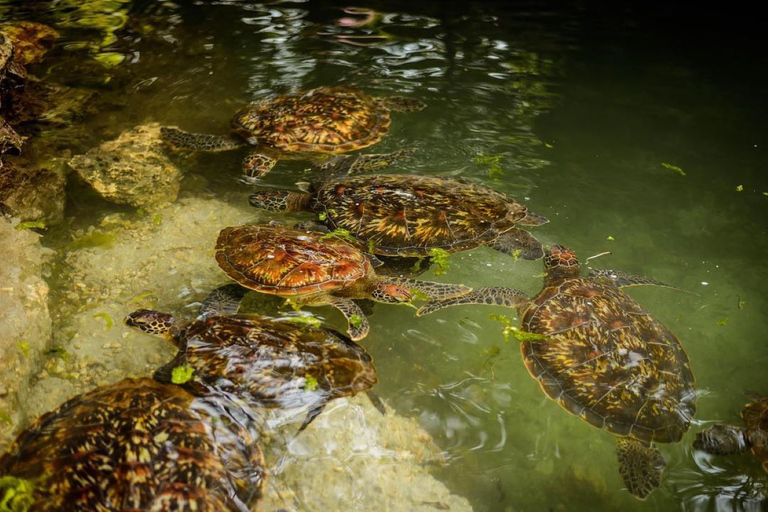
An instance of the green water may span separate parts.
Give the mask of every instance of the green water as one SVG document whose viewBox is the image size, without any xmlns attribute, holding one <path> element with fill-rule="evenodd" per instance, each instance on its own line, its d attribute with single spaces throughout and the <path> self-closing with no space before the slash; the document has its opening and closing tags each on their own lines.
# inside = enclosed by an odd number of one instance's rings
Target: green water
<svg viewBox="0 0 768 512">
<path fill-rule="evenodd" d="M 502 324 L 489 318 L 491 313 L 515 316 L 512 310 L 475 307 L 455 308 L 417 319 L 405 308 L 376 306 L 365 345 L 375 359 L 380 378 L 377 393 L 401 414 L 415 418 L 450 456 L 450 463 L 434 473 L 454 492 L 468 498 L 476 511 L 594 510 L 765 510 L 768 476 L 750 455 L 713 459 L 689 448 L 695 433 L 714 420 L 737 422 L 748 389 L 768 394 L 768 344 L 766 314 L 767 205 L 765 59 L 749 36 L 754 24 L 712 15 L 699 19 L 650 7 L 641 12 L 628 6 L 598 9 L 574 3 L 565 8 L 532 2 L 513 7 L 503 3 L 378 2 L 367 5 L 377 11 L 368 25 L 348 27 L 364 15 L 344 13 L 342 2 L 219 2 L 174 3 L 162 2 L 109 3 L 104 9 L 123 8 L 117 22 L 94 15 L 91 24 L 64 23 L 73 7 L 62 4 L 0 2 L 3 19 L 31 19 L 57 25 L 64 37 L 46 62 L 47 75 L 95 88 L 112 107 L 87 120 L 85 134 L 72 143 L 74 155 L 135 125 L 155 121 L 199 132 L 226 133 L 230 116 L 240 104 L 265 95 L 325 85 L 350 84 L 377 95 L 404 94 L 421 98 L 429 107 L 418 113 L 394 114 L 391 131 L 375 149 L 376 153 L 414 147 L 415 157 L 392 172 L 468 177 L 510 195 L 552 221 L 532 231 L 544 244 L 565 243 L 583 257 L 611 250 L 592 264 L 649 276 L 693 293 L 656 288 L 633 289 L 629 293 L 679 337 L 690 358 L 700 394 L 695 421 L 681 443 L 659 446 L 668 463 L 661 487 L 642 503 L 622 490 L 612 437 L 568 414 L 545 397 L 522 363 L 516 341 L 504 342 Z M 515 261 L 486 247 L 451 256 L 449 272 L 438 279 L 475 286 L 504 284 L 534 295 L 541 287 L 542 262 Z M 238 181 L 241 152 L 206 155 L 179 161 L 185 173 L 183 195 L 219 198 L 245 205 L 250 190 Z M 66 225 L 50 232 L 43 242 L 59 250 L 69 228 L 85 228 L 109 213 L 129 211 L 95 199 L 83 184 L 71 182 Z M 305 178 L 303 162 L 283 161 L 264 179 L 267 184 L 288 185 Z M 96 64 L 87 76 L 69 64 L 104 53 L 124 55 L 125 60 L 112 69 Z M 67 48 L 67 42 L 95 41 L 90 50 Z M 335 311 L 319 310 L 338 326 L 344 325 Z"/>
</svg>

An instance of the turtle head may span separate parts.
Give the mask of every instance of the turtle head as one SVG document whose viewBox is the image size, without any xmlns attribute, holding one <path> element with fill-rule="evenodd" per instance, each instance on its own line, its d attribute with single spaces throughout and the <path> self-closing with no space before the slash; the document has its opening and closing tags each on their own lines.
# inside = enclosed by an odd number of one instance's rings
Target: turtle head
<svg viewBox="0 0 768 512">
<path fill-rule="evenodd" d="M 255 103 L 250 103 L 239 110 L 232 119 L 232 127 L 234 131 L 251 145 L 257 146 L 259 142 L 256 133 L 259 122 L 258 110 Z"/>
<path fill-rule="evenodd" d="M 248 198 L 251 206 L 269 211 L 302 211 L 308 209 L 308 205 L 311 194 L 293 192 L 281 190 L 265 190 L 253 194 Z"/>
<path fill-rule="evenodd" d="M 580 269 L 580 264 L 574 252 L 570 249 L 561 245 L 554 245 L 546 251 L 544 260 L 545 268 L 548 278 L 555 277 L 561 277 L 578 276 Z"/>
<path fill-rule="evenodd" d="M 413 297 L 412 293 L 406 288 L 398 284 L 385 281 L 380 281 L 374 285 L 371 291 L 371 299 L 384 303 L 398 303 L 409 302 Z"/>
<path fill-rule="evenodd" d="M 152 310 L 141 309 L 128 314 L 124 320 L 126 325 L 136 328 L 146 333 L 159 336 L 166 337 L 172 336 L 172 332 L 175 324 L 175 319 L 173 315 Z"/>
<path fill-rule="evenodd" d="M 693 448 L 717 455 L 727 455 L 742 452 L 749 449 L 751 445 L 743 429 L 729 425 L 717 424 L 697 434 L 693 444 Z"/>
</svg>

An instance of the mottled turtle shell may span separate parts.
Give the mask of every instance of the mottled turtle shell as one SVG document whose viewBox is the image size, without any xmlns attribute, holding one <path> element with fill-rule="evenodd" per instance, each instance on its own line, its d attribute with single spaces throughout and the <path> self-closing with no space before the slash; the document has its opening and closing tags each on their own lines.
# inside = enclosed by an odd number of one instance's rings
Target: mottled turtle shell
<svg viewBox="0 0 768 512">
<path fill-rule="evenodd" d="M 210 421 L 211 406 L 175 385 L 162 384 L 150 379 L 127 379 L 74 397 L 55 410 L 42 416 L 16 439 L 7 453 L 0 458 L 0 478 L 11 477 L 28 480 L 33 486 L 31 511 L 133 511 L 138 510 L 177 511 L 251 511 L 261 495 L 264 472 L 264 461 L 260 450 L 249 431 L 232 422 Z"/>
<path fill-rule="evenodd" d="M 390 123 L 390 111 L 375 98 L 360 91 L 349 87 L 322 87 L 316 89 L 278 96 L 268 100 L 247 105 L 236 114 L 233 120 L 233 129 L 245 139 L 256 143 L 272 146 L 286 152 L 303 152 L 339 154 L 370 146 L 378 142 L 388 131 Z"/>
<path fill-rule="evenodd" d="M 434 176 L 389 175 L 343 177 L 329 180 L 320 187 L 315 197 L 314 210 L 325 214 L 325 222 L 333 228 L 346 229 L 364 244 L 371 244 L 376 254 L 387 256 L 428 256 L 431 249 L 438 248 L 451 252 L 467 250 L 493 242 L 499 235 L 513 228 L 527 216 L 527 208 L 503 194 L 484 186 L 460 180 Z"/>
<path fill-rule="evenodd" d="M 695 411 L 694 379 L 687 356 L 678 340 L 667 328 L 644 311 L 641 306 L 617 287 L 594 278 L 582 277 L 566 277 L 550 281 L 533 301 L 520 311 L 524 331 L 546 335 L 544 339 L 522 342 L 522 353 L 528 370 L 539 382 L 545 393 L 565 409 L 597 427 L 621 436 L 628 436 L 642 441 L 677 442 L 688 428 Z"/>
<path fill-rule="evenodd" d="M 747 429 L 766 431 L 765 437 L 768 438 L 768 397 L 762 397 L 747 405 L 743 410 L 741 415 Z M 760 446 L 754 445 L 751 450 L 754 455 L 761 461 L 765 470 L 768 471 L 768 445 L 764 445 Z"/>
<path fill-rule="evenodd" d="M 233 279 L 243 286 L 260 292 L 289 297 L 329 292 L 343 288 L 373 273 L 370 261 L 362 252 L 335 238 L 325 238 L 315 233 L 270 226 L 239 226 L 225 228 L 220 232 L 216 246 L 216 259 L 220 267 Z"/>
<path fill-rule="evenodd" d="M 254 315 L 213 316 L 192 323 L 180 334 L 181 346 L 175 361 L 170 366 L 186 364 L 194 368 L 199 380 L 247 401 L 258 407 L 295 407 L 307 405 L 321 405 L 335 398 L 352 395 L 370 390 L 378 380 L 371 356 L 360 345 L 329 329 L 297 323 L 301 318 L 292 317 L 276 318 Z"/>
</svg>

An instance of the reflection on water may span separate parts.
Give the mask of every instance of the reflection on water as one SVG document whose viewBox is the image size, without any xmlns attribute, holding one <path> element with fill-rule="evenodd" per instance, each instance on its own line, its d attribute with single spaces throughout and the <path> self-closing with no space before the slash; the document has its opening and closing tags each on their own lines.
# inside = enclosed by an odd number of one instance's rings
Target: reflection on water
<svg viewBox="0 0 768 512">
<path fill-rule="evenodd" d="M 587 7 L 552 9 L 533 3 L 517 8 L 504 3 L 398 2 L 353 5 L 334 2 L 119 2 L 80 15 L 92 3 L 0 2 L 1 17 L 43 20 L 64 34 L 45 65 L 69 83 L 92 87 L 110 107 L 88 119 L 86 133 L 71 144 L 75 155 L 137 124 L 154 121 L 197 132 L 227 134 L 230 117 L 244 103 L 265 96 L 325 85 L 355 85 L 373 95 L 402 94 L 418 97 L 429 106 L 420 113 L 394 114 L 390 132 L 371 152 L 415 148 L 415 157 L 392 172 L 462 177 L 483 183 L 522 201 L 552 221 L 536 231 L 545 244 L 566 243 L 583 255 L 612 251 L 598 264 L 665 281 L 697 295 L 659 289 L 631 290 L 631 295 L 678 336 L 688 353 L 701 393 L 694 425 L 680 443 L 659 446 L 668 462 L 661 487 L 642 503 L 622 491 L 612 437 L 569 415 L 547 399 L 525 370 L 516 341 L 504 341 L 503 324 L 490 318 L 488 308 L 464 308 L 416 319 L 408 309 L 376 305 L 365 347 L 374 357 L 379 374 L 378 394 L 399 413 L 417 419 L 448 455 L 449 464 L 434 473 L 478 511 L 557 510 L 757 510 L 765 507 L 768 477 L 751 455 L 715 458 L 690 449 L 694 434 L 710 421 L 737 422 L 745 389 L 766 392 L 766 300 L 765 157 L 762 141 L 765 107 L 757 104 L 756 80 L 737 62 L 741 41 L 728 44 L 673 30 L 657 35 L 644 15 L 593 12 Z M 223 199 L 257 219 L 247 208 L 248 187 L 238 182 L 240 152 L 172 157 L 185 174 L 181 193 L 187 197 Z M 452 256 L 446 279 L 473 285 L 510 285 L 532 295 L 541 289 L 542 262 L 515 261 L 488 248 Z M 122 209 L 94 198 L 83 184 L 70 182 L 66 225 L 51 231 L 43 242 L 64 254 L 73 228 L 85 230 Z M 281 161 L 265 179 L 267 185 L 288 186 L 307 178 L 304 162 Z M 53 305 L 66 301 L 66 263 L 58 263 L 64 274 L 53 280 Z M 72 68 L 72 62 L 103 53 L 120 54 L 92 67 Z M 58 306 L 59 340 L 66 337 L 68 307 Z M 182 301 L 190 290 L 163 290 Z M 509 309 L 493 312 L 515 318 Z M 207 283 L 220 275 L 199 276 Z M 145 283 L 148 291 L 164 283 Z"/>
</svg>

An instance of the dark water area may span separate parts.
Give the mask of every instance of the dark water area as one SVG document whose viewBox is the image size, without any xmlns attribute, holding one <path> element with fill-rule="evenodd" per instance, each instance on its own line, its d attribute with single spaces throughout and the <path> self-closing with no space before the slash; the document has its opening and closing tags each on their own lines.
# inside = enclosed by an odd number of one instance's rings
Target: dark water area
<svg viewBox="0 0 768 512">
<path fill-rule="evenodd" d="M 530 230 L 544 245 L 567 244 L 583 259 L 610 250 L 589 264 L 651 277 L 680 289 L 633 287 L 627 292 L 678 337 L 689 358 L 699 396 L 694 420 L 680 442 L 657 445 L 668 463 L 660 487 L 642 502 L 625 491 L 618 470 L 614 437 L 573 416 L 547 398 L 525 369 L 516 339 L 505 340 L 499 314 L 519 325 L 515 310 L 467 306 L 416 318 L 409 309 L 376 305 L 369 337 L 361 342 L 373 356 L 379 374 L 378 395 L 400 415 L 415 419 L 446 455 L 448 462 L 431 473 L 480 512 L 545 510 L 768 511 L 768 474 L 751 454 L 717 458 L 691 448 L 696 433 L 715 422 L 739 423 L 747 392 L 768 393 L 768 269 L 768 94 L 768 55 L 760 17 L 753 12 L 651 3 L 444 2 L 230 1 L 206 2 L 0 2 L 1 21 L 33 20 L 55 27 L 62 35 L 44 61 L 30 68 L 30 73 L 97 93 L 99 110 L 60 126 L 53 150 L 78 155 L 136 125 L 154 122 L 200 133 L 227 134 L 232 115 L 244 102 L 325 85 L 354 85 L 375 96 L 408 95 L 427 103 L 421 112 L 394 113 L 390 132 L 368 152 L 385 153 L 410 147 L 415 156 L 390 172 L 463 178 L 492 187 L 551 220 Z M 51 279 L 51 309 L 59 326 L 68 325 L 66 256 L 72 233 L 97 225 L 108 215 L 134 215 L 135 209 L 105 201 L 69 172 L 65 222 L 48 230 L 41 241 L 59 253 L 58 274 Z M 251 186 L 242 183 L 239 167 L 245 152 L 234 151 L 173 158 L 182 171 L 181 198 L 213 198 L 234 205 L 252 222 L 279 219 L 279 214 L 252 213 L 247 204 Z M 436 276 L 434 268 L 422 277 L 474 286 L 510 286 L 532 296 L 542 288 L 542 261 L 517 261 L 486 246 L 450 256 L 447 274 Z M 263 178 L 263 186 L 292 187 L 308 179 L 307 162 L 285 159 Z M 185 285 L 163 292 L 183 303 Z M 334 326 L 345 325 L 336 311 L 322 309 Z M 155 283 L 142 283 L 146 290 L 168 286 L 161 275 Z M 198 276 L 213 284 L 222 275 Z"/>
</svg>

